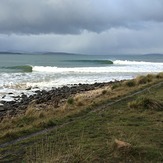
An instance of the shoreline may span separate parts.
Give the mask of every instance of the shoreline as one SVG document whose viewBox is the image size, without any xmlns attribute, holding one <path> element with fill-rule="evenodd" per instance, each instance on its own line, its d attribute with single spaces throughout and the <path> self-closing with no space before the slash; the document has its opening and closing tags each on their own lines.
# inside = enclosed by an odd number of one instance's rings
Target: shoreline
<svg viewBox="0 0 163 163">
<path fill-rule="evenodd" d="M 53 158 L 58 158 L 58 149 L 61 151 L 59 159 L 62 162 L 67 159 L 67 154 L 69 155 L 74 154 L 70 162 L 74 162 L 77 156 L 81 156 L 85 159 L 85 151 L 88 153 L 92 163 L 97 158 L 100 148 L 102 155 L 98 157 L 100 161 L 104 156 L 107 161 L 117 160 L 117 156 L 125 161 L 128 160 L 133 162 L 136 160 L 139 162 L 143 161 L 148 162 L 152 160 L 155 162 L 159 162 L 162 160 L 162 156 L 159 152 L 163 150 L 160 146 L 161 143 L 162 127 L 163 91 L 163 73 L 155 75 L 150 74 L 146 76 L 140 76 L 135 79 L 108 83 L 96 83 L 92 85 L 82 85 L 74 86 L 73 89 L 65 87 L 56 91 L 55 89 L 55 95 L 53 99 L 54 92 L 41 92 L 39 98 L 29 103 L 27 110 L 24 114 L 10 118 L 3 119 L 1 123 L 1 131 L 0 135 L 1 139 L 0 143 L 2 156 L 0 160 L 11 162 L 19 160 L 22 162 L 22 160 L 44 160 L 41 162 L 47 162 Z M 121 148 L 117 147 L 117 142 L 123 142 L 129 145 Z M 76 151 L 79 152 L 80 155 L 76 155 Z M 81 151 L 77 151 L 79 147 Z M 48 153 L 52 153 L 51 157 Z M 87 145 L 85 149 L 85 144 Z"/>
<path fill-rule="evenodd" d="M 149 74 L 145 76 L 137 76 L 137 77 L 133 79 L 129 79 L 117 80 L 105 82 L 97 82 L 93 84 L 80 84 L 82 83 L 72 85 L 70 86 L 65 86 L 57 88 L 53 87 L 49 90 L 37 90 L 33 92 L 35 93 L 29 96 L 28 95 L 23 93 L 19 96 L 15 96 L 16 100 L 10 101 L 0 101 L 0 123 L 4 118 L 8 118 L 24 115 L 28 109 L 28 105 L 29 106 L 34 104 L 40 107 L 36 109 L 39 110 L 45 110 L 49 108 L 50 107 L 55 109 L 59 107 L 63 102 L 68 101 L 68 99 L 77 94 L 79 94 L 79 98 L 80 98 L 80 94 L 84 94 L 85 91 L 85 97 L 88 91 L 90 91 L 89 96 L 93 96 L 91 95 L 90 94 L 96 94 L 98 97 L 96 90 L 103 88 L 104 92 L 105 92 L 104 88 L 107 86 L 116 85 L 118 85 L 118 83 L 123 83 L 128 82 L 132 84 L 132 81 L 136 80 L 140 80 L 140 84 L 146 84 L 149 82 L 151 82 L 153 77 L 156 78 L 154 77 L 162 78 L 162 71 L 161 73 L 155 74 Z M 131 87 L 132 85 L 129 84 L 128 87 Z M 100 93 L 102 92 L 100 89 Z M 87 98 L 91 98 L 93 97 L 89 97 Z M 135 84 L 133 86 L 135 86 L 136 82 Z M 142 79 L 140 78 L 143 77 Z M 94 92 L 92 91 L 95 90 Z"/>
<path fill-rule="evenodd" d="M 8 101 L 0 101 L 0 121 L 3 120 L 4 117 L 11 117 L 23 114 L 25 113 L 29 105 L 33 102 L 34 102 L 37 104 L 43 104 L 43 103 L 47 106 L 51 103 L 53 102 L 53 107 L 57 107 L 61 101 L 65 100 L 74 95 L 79 93 L 84 92 L 95 90 L 113 84 L 121 82 L 125 80 L 119 80 L 121 81 L 114 80 L 116 81 L 111 81 L 107 82 L 90 84 L 77 84 L 70 86 L 72 87 L 66 86 L 65 86 L 57 88 L 53 88 L 50 90 L 37 90 L 36 89 L 35 94 L 28 96 L 26 94 L 22 93 L 22 95 L 16 97 L 17 99 L 18 100 Z"/>
</svg>

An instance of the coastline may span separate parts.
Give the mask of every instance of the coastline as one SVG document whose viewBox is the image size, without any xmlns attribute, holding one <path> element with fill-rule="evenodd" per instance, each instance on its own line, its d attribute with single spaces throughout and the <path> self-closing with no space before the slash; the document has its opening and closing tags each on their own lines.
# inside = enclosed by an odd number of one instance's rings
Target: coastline
<svg viewBox="0 0 163 163">
<path fill-rule="evenodd" d="M 26 105 L 18 105 L 27 107 L 20 115 L 19 112 L 15 116 L 11 116 L 6 117 L 1 121 L 0 126 L 1 131 L 0 136 L 1 156 L 0 161 L 17 162 L 36 160 L 38 161 L 47 162 L 52 159 L 56 159 L 62 162 L 69 160 L 72 162 L 77 158 L 81 161 L 87 159 L 92 162 L 97 158 L 100 160 L 104 158 L 106 162 L 115 161 L 133 162 L 136 160 L 139 162 L 148 162 L 152 160 L 155 162 L 159 162 L 162 158 L 161 151 L 163 151 L 160 145 L 162 142 L 162 132 L 163 86 L 163 73 L 155 74 L 155 75 L 150 74 L 146 76 L 140 76 L 132 80 L 128 80 L 105 83 L 96 83 L 92 85 L 76 85 L 71 88 L 65 87 L 59 89 L 46 92 L 38 92 L 37 97 L 34 101 L 34 99 Z M 121 144 L 125 144 L 128 146 L 119 147 Z M 84 156 L 88 153 L 89 158 Z M 99 148 L 101 152 L 99 156 Z"/>
<path fill-rule="evenodd" d="M 58 107 L 59 103 L 62 101 L 67 99 L 72 96 L 76 94 L 80 94 L 81 92 L 85 92 L 95 90 L 109 86 L 114 83 L 119 83 L 123 81 L 111 81 L 109 82 L 98 83 L 90 84 L 78 84 L 70 86 L 65 86 L 57 88 L 53 88 L 50 90 L 39 90 L 35 91 L 35 94 L 31 95 L 28 97 L 26 94 L 22 93 L 22 95 L 16 97 L 17 99 L 18 100 L 8 101 L 1 101 L 0 104 L 0 121 L 2 121 L 4 117 L 11 117 L 23 114 L 25 113 L 28 107 L 31 103 L 42 104 L 44 103 L 44 108 L 50 104 L 52 104 L 54 108 Z"/>
<path fill-rule="evenodd" d="M 10 101 L 0 101 L 0 122 L 5 118 L 10 118 L 20 116 L 25 114 L 31 106 L 36 108 L 36 110 L 40 110 L 42 111 L 47 110 L 50 108 L 57 109 L 63 104 L 70 98 L 76 96 L 76 98 L 80 98 L 84 95 L 86 99 L 83 99 L 83 101 L 87 99 L 88 98 L 96 99 L 96 95 L 97 97 L 101 94 L 106 94 L 103 92 L 112 92 L 111 87 L 118 86 L 122 84 L 122 82 L 125 86 L 125 82 L 128 82 L 129 84 L 127 87 L 131 88 L 132 86 L 132 81 L 139 79 L 139 76 L 134 79 L 117 80 L 113 81 L 99 83 L 89 84 L 81 84 L 81 83 L 69 86 L 65 86 L 57 88 L 53 88 L 50 90 L 36 90 L 33 95 L 27 96 L 27 95 L 23 93 L 19 96 L 16 96 L 16 100 Z M 145 84 L 145 85 L 149 83 L 153 80 L 152 78 L 160 75 L 162 79 L 162 77 L 162 73 L 157 74 L 149 74 L 145 76 L 140 76 L 140 80 L 143 82 L 139 84 Z M 149 78 L 150 79 L 145 79 L 145 78 Z M 143 80 L 147 80 L 148 81 L 143 81 Z M 131 86 L 130 87 L 130 82 L 131 82 Z"/>
<path fill-rule="evenodd" d="M 31 97 L 31 101 L 17 104 L 17 109 L 22 107 L 26 108 L 20 112 L 16 112 L 14 108 L 16 114 L 4 116 L 4 117 L 0 123 L 0 143 L 2 156 L 0 160 L 14 161 L 41 160 L 45 161 L 57 158 L 62 162 L 67 159 L 67 155 L 72 156 L 70 160 L 73 162 L 77 157 L 81 160 L 85 159 L 85 151 L 91 153 L 90 158 L 93 161 L 97 156 L 100 160 L 105 157 L 106 160 L 128 160 L 132 161 L 137 160 L 147 162 L 152 159 L 156 162 L 162 160 L 162 156 L 159 152 L 163 150 L 160 146 L 162 131 L 162 127 L 163 91 L 163 73 L 157 74 L 149 74 L 146 76 L 140 76 L 132 80 L 128 80 L 104 83 L 97 83 L 90 85 L 81 84 L 70 87 L 62 87 L 62 88 L 49 91 L 39 91 L 35 97 Z M 125 144 L 126 141 L 127 147 L 119 148 L 119 143 Z M 10 106 L 16 107 L 16 104 L 12 103 Z M 102 156 L 98 156 L 100 148 Z M 152 142 L 150 149 L 148 144 Z M 75 155 L 79 151 L 79 157 Z M 57 152 L 51 155 L 50 156 L 49 153 Z M 58 154 L 62 157 L 58 158 Z M 77 150 L 79 146 L 80 151 Z M 58 150 L 63 152 L 59 153 Z M 85 143 L 87 145 L 85 149 Z"/>
</svg>

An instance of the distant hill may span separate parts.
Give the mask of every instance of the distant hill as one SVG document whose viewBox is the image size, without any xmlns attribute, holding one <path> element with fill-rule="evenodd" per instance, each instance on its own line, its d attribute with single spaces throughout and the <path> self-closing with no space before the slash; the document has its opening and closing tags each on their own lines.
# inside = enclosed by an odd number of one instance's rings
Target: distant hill
<svg viewBox="0 0 163 163">
<path fill-rule="evenodd" d="M 4 51 L 0 52 L 0 54 L 22 54 L 24 53 L 16 52 L 9 52 L 5 51 L 3 52 Z"/>
<path fill-rule="evenodd" d="M 52 55 L 59 55 L 57 54 L 62 55 L 80 55 L 78 54 L 73 53 L 59 52 L 16 52 L 4 51 L 0 51 L 0 54 L 36 54 L 34 55 L 41 54 L 45 55 L 43 54 L 47 55 L 45 54 Z"/>
<path fill-rule="evenodd" d="M 64 55 L 77 55 L 79 54 L 72 53 L 60 52 L 41 52 L 41 54 L 45 54 L 56 55 L 56 54 L 59 55 L 57 54 Z"/>
<path fill-rule="evenodd" d="M 150 54 L 143 54 L 146 56 L 159 56 L 163 57 L 163 54 L 157 53 L 152 53 Z"/>
</svg>

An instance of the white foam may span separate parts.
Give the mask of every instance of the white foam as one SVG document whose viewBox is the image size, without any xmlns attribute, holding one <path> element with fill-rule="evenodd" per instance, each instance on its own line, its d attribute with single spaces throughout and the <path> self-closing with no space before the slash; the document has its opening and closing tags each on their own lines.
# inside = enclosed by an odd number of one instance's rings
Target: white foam
<svg viewBox="0 0 163 163">
<path fill-rule="evenodd" d="M 33 69 L 33 71 L 42 72 L 46 72 L 61 73 L 102 73 L 109 72 L 108 69 L 109 71 L 108 67 L 81 67 L 65 68 L 55 67 L 45 66 L 47 67 L 41 66 L 34 66 Z"/>
<path fill-rule="evenodd" d="M 33 71 L 41 72 L 58 73 L 60 74 L 65 73 L 69 74 L 82 73 L 102 73 L 120 72 L 150 72 L 148 73 L 155 72 L 159 72 L 163 71 L 163 63 L 155 63 L 145 62 L 147 64 L 143 64 L 144 62 L 138 62 L 120 61 L 115 61 L 115 65 L 109 66 L 111 65 L 104 67 L 83 67 L 65 68 L 53 67 L 35 66 L 33 67 Z"/>
<path fill-rule="evenodd" d="M 102 77 L 96 76 L 78 76 L 74 77 L 76 76 L 63 77 L 51 80 L 52 81 L 46 81 L 34 82 L 30 83 L 32 82 L 27 83 L 28 86 L 34 87 L 38 87 L 43 89 L 47 88 L 56 87 L 60 87 L 66 85 L 70 85 L 82 83 L 83 84 L 92 84 L 96 82 L 107 82 L 117 80 L 127 79 L 131 79 L 133 77 L 129 76 L 109 76 L 105 75 L 107 76 L 100 76 Z"/>
<path fill-rule="evenodd" d="M 97 82 L 105 82 L 117 80 L 128 79 L 134 78 L 135 76 L 145 74 L 162 72 L 163 70 L 163 63 L 149 62 L 144 62 L 121 60 L 117 60 L 113 62 L 115 63 L 104 67 L 73 67 L 69 68 L 45 66 L 34 66 L 32 67 L 33 71 L 32 73 L 0 73 L 0 99 L 5 95 L 6 95 L 11 92 L 15 95 L 20 95 L 22 91 L 23 92 L 27 94 L 29 93 L 27 92 L 32 92 L 34 87 L 38 87 L 41 89 L 49 89 L 52 87 L 60 87 L 65 85 L 74 84 L 85 83 L 89 84 Z M 6 100 L 10 100 L 10 97 L 6 96 Z M 25 90 L 30 87 L 33 89 L 29 90 Z"/>
<path fill-rule="evenodd" d="M 115 60 L 113 63 L 117 65 L 152 65 L 159 66 L 163 66 L 163 63 L 159 62 L 151 62 L 137 61 L 136 61 L 122 60 Z"/>
</svg>

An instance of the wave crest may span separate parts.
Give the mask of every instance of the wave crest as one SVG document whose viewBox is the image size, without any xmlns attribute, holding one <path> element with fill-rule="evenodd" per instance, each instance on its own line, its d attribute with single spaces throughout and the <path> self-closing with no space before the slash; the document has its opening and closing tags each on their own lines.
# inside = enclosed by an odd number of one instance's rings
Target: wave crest
<svg viewBox="0 0 163 163">
<path fill-rule="evenodd" d="M 6 69 L 10 69 L 17 72 L 17 71 L 20 72 L 32 72 L 32 68 L 34 68 L 30 65 L 19 65 L 21 66 L 17 66 L 5 67 L 2 68 Z"/>
<path fill-rule="evenodd" d="M 140 61 L 136 61 L 122 60 L 115 60 L 113 63 L 116 65 L 163 65 L 163 63 L 159 62 L 150 62 Z"/>
<path fill-rule="evenodd" d="M 85 63 L 89 63 L 102 64 L 113 64 L 113 61 L 109 60 L 70 60 L 70 62 L 74 62 Z"/>
</svg>

